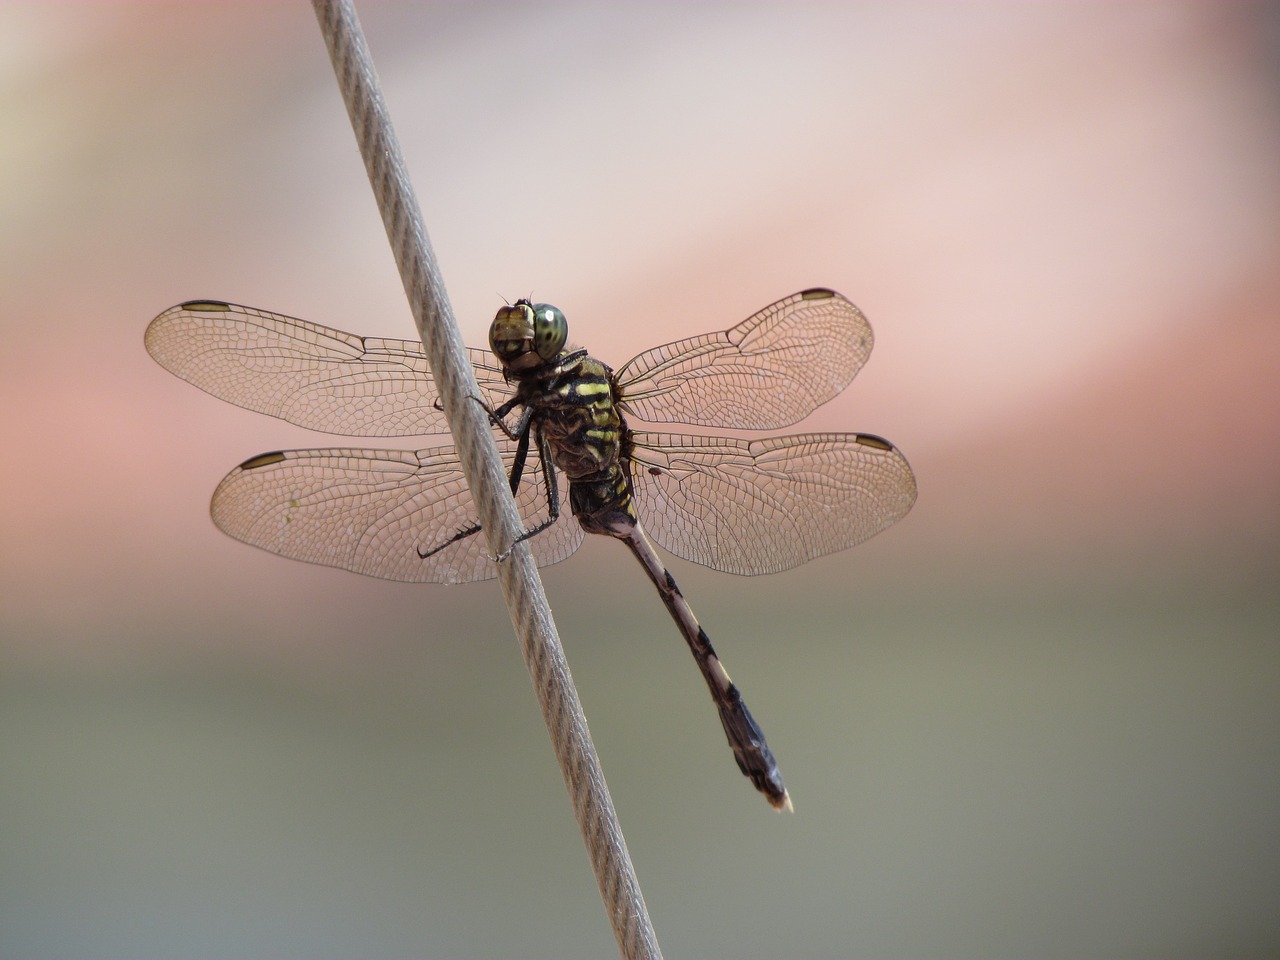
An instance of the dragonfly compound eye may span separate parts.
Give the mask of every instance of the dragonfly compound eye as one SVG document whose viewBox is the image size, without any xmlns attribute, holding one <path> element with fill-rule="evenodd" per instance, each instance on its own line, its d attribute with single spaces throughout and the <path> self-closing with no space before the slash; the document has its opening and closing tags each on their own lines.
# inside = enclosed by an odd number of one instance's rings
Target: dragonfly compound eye
<svg viewBox="0 0 1280 960">
<path fill-rule="evenodd" d="M 554 358 L 564 347 L 567 340 L 567 321 L 562 311 L 550 304 L 533 304 L 532 308 L 534 313 L 534 348 L 539 356 L 548 361 Z"/>
<path fill-rule="evenodd" d="M 491 350 L 505 367 L 511 368 L 536 366 L 542 361 L 534 351 L 535 321 L 533 306 L 526 300 L 519 300 L 516 304 L 500 308 L 491 325 L 489 337 Z"/>
</svg>

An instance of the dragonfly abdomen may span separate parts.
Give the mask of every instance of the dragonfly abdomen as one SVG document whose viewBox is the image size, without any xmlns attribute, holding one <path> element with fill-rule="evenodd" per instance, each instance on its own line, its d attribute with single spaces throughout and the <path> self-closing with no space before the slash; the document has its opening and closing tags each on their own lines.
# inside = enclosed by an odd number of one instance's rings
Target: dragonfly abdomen
<svg viewBox="0 0 1280 960">
<path fill-rule="evenodd" d="M 640 526 L 633 522 L 630 532 L 622 537 L 646 571 L 685 639 L 707 684 L 739 769 L 765 797 L 776 811 L 791 810 L 792 805 L 777 763 L 766 741 L 764 733 L 747 708 L 739 690 L 731 679 L 673 577 L 663 564 Z"/>
<path fill-rule="evenodd" d="M 595 476 L 570 481 L 570 505 L 573 513 L 586 532 L 624 538 L 629 536 L 639 523 L 631 495 L 631 486 L 622 463 L 615 463 L 611 468 Z"/>
</svg>

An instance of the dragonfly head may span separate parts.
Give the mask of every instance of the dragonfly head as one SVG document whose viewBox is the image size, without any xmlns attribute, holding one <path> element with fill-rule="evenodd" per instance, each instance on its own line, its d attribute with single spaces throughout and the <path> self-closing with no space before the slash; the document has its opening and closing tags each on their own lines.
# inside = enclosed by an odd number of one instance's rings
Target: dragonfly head
<svg viewBox="0 0 1280 960">
<path fill-rule="evenodd" d="M 535 304 L 526 299 L 520 299 L 513 305 L 500 308 L 491 325 L 489 338 L 491 349 L 506 370 L 514 372 L 534 369 L 551 360 L 561 352 L 567 340 L 567 322 L 563 313 L 553 305 L 541 303 Z"/>
</svg>

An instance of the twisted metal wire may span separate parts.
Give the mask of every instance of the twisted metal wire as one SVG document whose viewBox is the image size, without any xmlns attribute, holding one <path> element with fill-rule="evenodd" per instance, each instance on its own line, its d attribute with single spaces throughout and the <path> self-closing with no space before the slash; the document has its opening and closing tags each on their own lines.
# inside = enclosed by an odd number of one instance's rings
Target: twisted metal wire
<svg viewBox="0 0 1280 960">
<path fill-rule="evenodd" d="M 366 41 L 351 0 L 313 0 L 313 4 L 439 392 L 491 551 L 495 556 L 508 548 L 522 528 L 486 418 L 479 405 L 466 399 L 479 394 L 381 92 Z M 626 958 L 661 958 L 658 944 L 536 569 L 523 543 L 499 567 L 499 580 L 522 650 L 622 956 Z"/>
</svg>

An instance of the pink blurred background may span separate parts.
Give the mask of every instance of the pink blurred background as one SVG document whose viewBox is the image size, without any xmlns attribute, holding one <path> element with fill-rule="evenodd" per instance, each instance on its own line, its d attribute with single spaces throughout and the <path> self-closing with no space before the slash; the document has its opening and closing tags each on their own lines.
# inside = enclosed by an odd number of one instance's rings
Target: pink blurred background
<svg viewBox="0 0 1280 960">
<path fill-rule="evenodd" d="M 665 951 L 671 956 L 1268 956 L 1280 949 L 1280 440 L 1280 18 L 1269 4 L 915 4 L 906 5 L 373 5 L 361 12 L 460 322 L 477 345 L 501 299 L 533 294 L 565 309 L 574 338 L 614 365 L 657 343 L 724 327 L 790 291 L 828 284 L 860 304 L 877 331 L 877 350 L 856 383 L 803 427 L 880 433 L 903 448 L 919 477 L 920 502 L 902 524 L 856 550 L 753 582 L 677 564 L 677 575 L 779 753 L 798 814 L 777 820 L 738 778 L 684 647 L 625 551 L 600 541 L 544 574 Z M 236 300 L 369 335 L 413 337 L 413 327 L 311 11 L 306 5 L 62 5 L 1 7 L 0 438 L 3 448 L 0 578 L 0 954 L 7 956 L 588 956 L 614 949 L 496 588 L 392 585 L 281 560 L 224 538 L 207 518 L 208 495 L 229 467 L 262 450 L 336 442 L 214 401 L 156 367 L 141 347 L 145 323 L 170 304 L 200 296 Z"/>
</svg>

